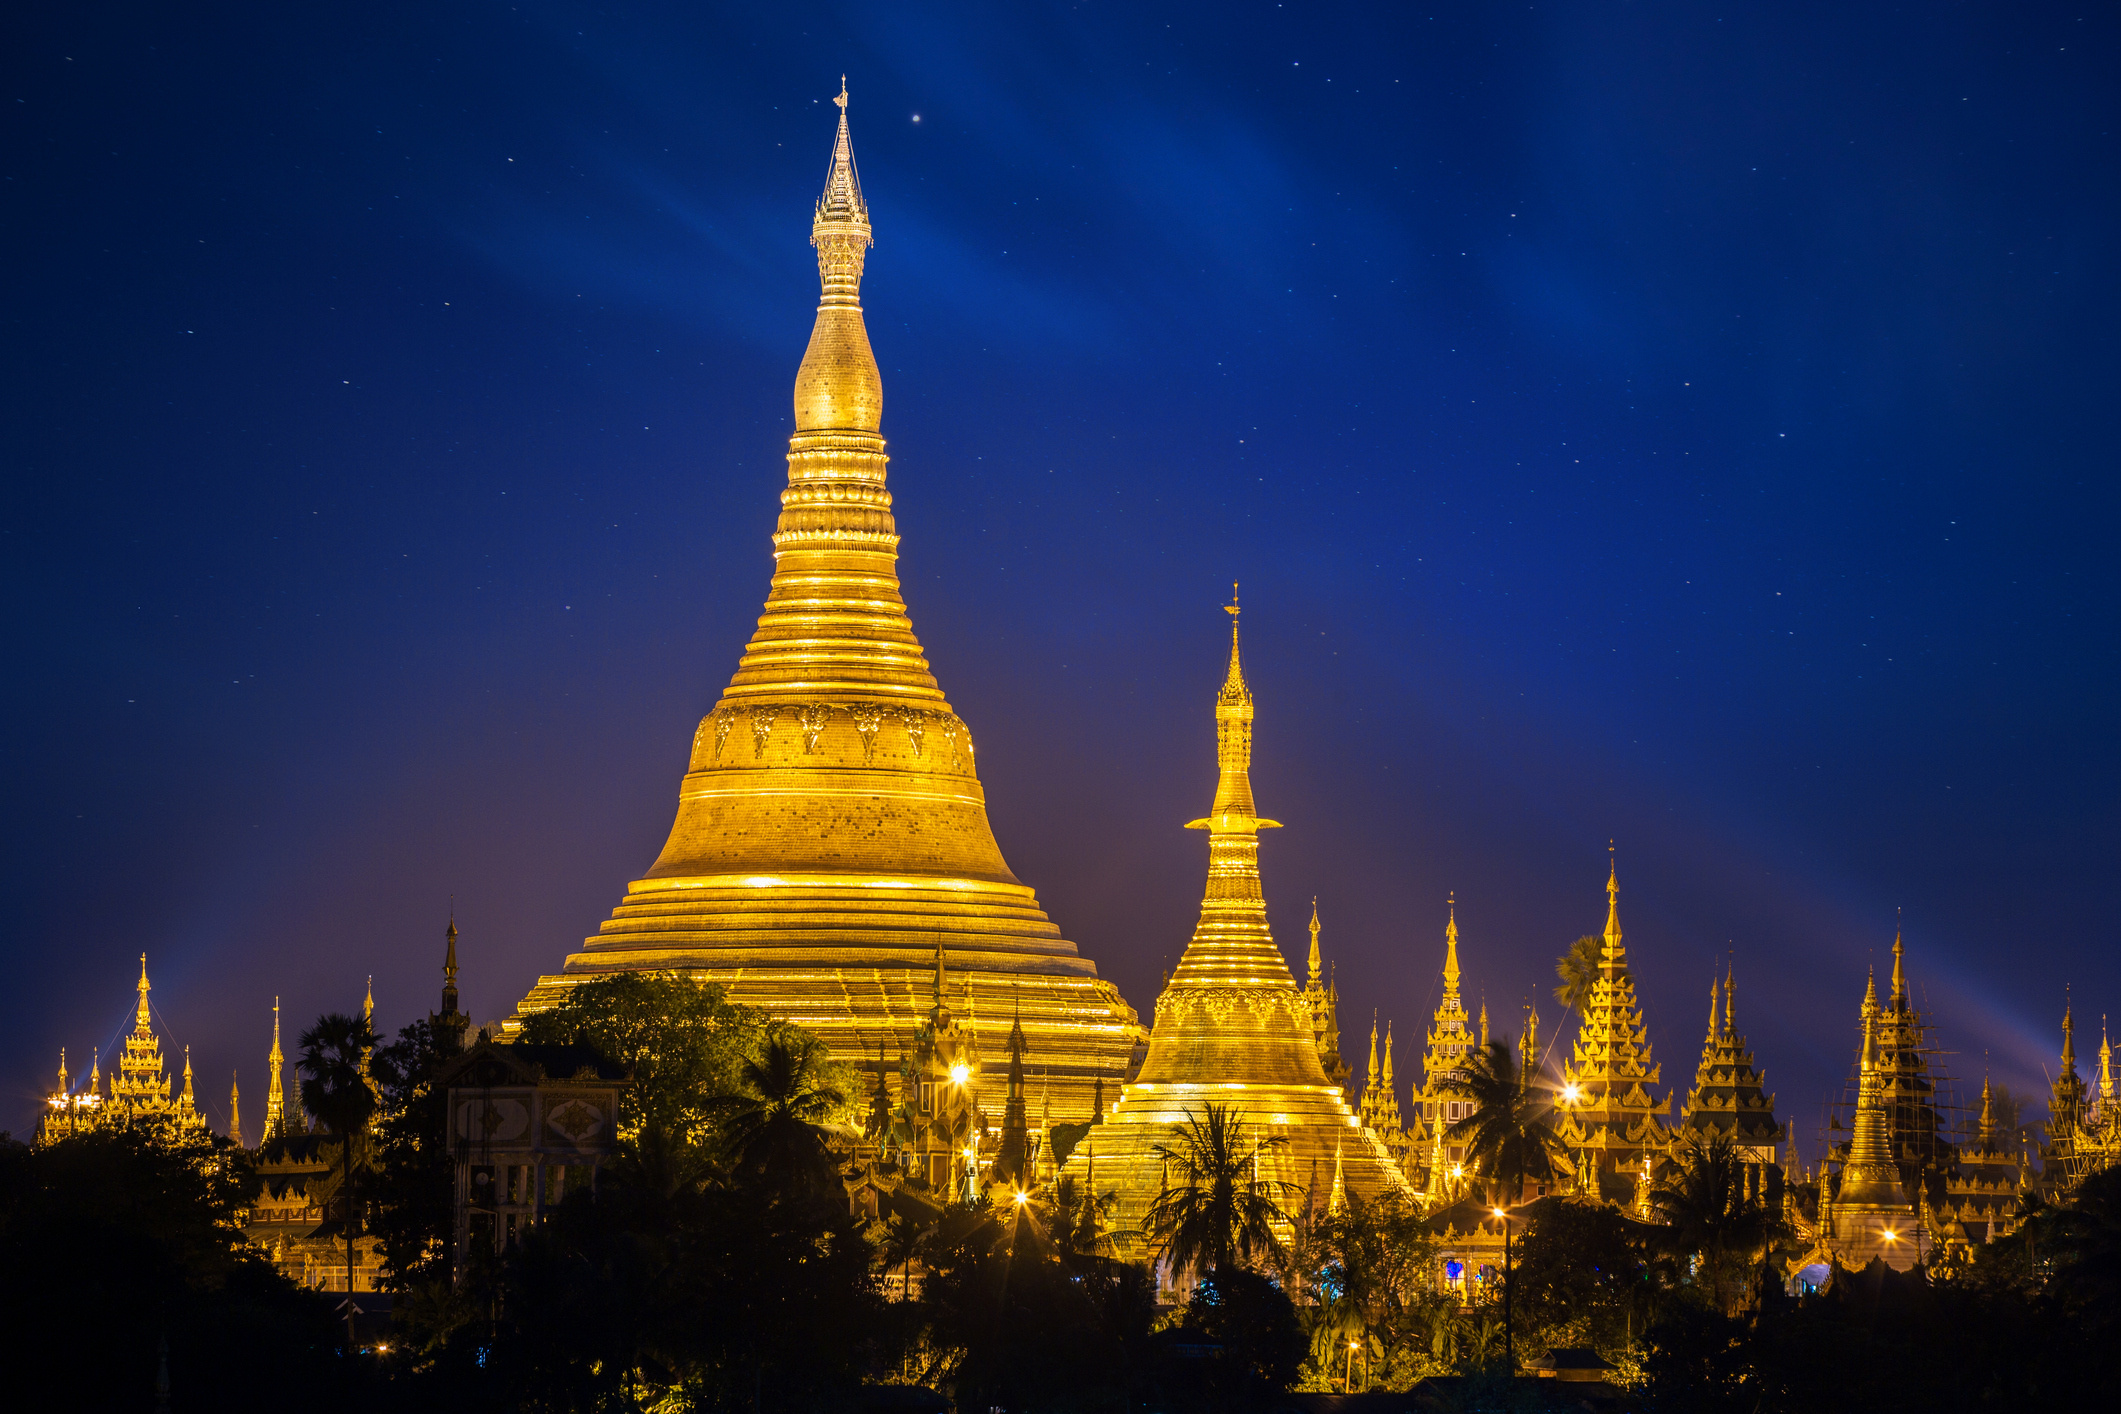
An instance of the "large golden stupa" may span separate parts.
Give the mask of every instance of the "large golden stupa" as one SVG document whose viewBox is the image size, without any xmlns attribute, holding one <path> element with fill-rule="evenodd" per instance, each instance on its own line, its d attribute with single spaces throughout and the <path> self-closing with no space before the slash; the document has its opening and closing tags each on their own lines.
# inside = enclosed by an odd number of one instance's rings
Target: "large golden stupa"
<svg viewBox="0 0 2121 1414">
<path fill-rule="evenodd" d="M 673 828 L 658 860 L 559 974 L 542 977 L 521 1005 L 526 1012 L 552 1005 L 569 985 L 615 971 L 678 969 L 722 983 L 733 1000 L 760 1007 L 825 1037 L 836 1057 L 872 1068 L 910 1048 L 929 1009 L 939 959 L 964 991 L 959 1020 L 1000 1040 L 1020 1014 L 1031 1071 L 1047 1076 L 1057 1116 L 1088 1117 L 1099 1082 L 1118 1082 L 1143 1031 L 1134 1012 L 1058 930 L 1004 861 L 987 819 L 971 736 L 933 677 L 901 597 L 881 416 L 882 386 L 858 295 L 872 228 L 852 154 L 843 89 L 835 147 L 812 229 L 823 293 L 796 381 L 788 483 L 773 540 L 776 566 L 759 624 L 723 696 L 696 729 Z"/>
<path fill-rule="evenodd" d="M 1323 1067 L 1309 1005 L 1270 933 L 1259 872 L 1259 832 L 1279 823 L 1258 817 L 1249 778 L 1255 702 L 1242 674 L 1236 608 L 1226 678 L 1216 700 L 1219 781 L 1210 815 L 1187 826 L 1208 832 L 1208 877 L 1196 931 L 1157 1003 L 1146 1060 L 1105 1122 L 1094 1126 L 1072 1153 L 1064 1172 L 1097 1188 L 1117 1194 L 1110 1225 L 1122 1242 L 1136 1242 L 1141 1221 L 1165 1184 L 1165 1165 L 1156 1148 L 1172 1146 L 1173 1129 L 1217 1103 L 1240 1112 L 1250 1139 L 1282 1138 L 1263 1158 L 1260 1171 L 1297 1189 L 1285 1207 L 1328 1202 L 1327 1184 L 1367 1199 L 1411 1191 L 1383 1143 L 1361 1121 Z"/>
</svg>

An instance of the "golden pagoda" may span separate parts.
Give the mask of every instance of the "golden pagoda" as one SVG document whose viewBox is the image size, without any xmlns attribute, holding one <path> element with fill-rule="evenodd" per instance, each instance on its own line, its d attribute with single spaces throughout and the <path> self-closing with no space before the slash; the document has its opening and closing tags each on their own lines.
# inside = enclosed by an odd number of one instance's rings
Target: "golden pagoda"
<svg viewBox="0 0 2121 1414">
<path fill-rule="evenodd" d="M 152 1026 L 146 956 L 142 953 L 134 1029 L 125 1037 L 119 1061 L 105 1093 L 98 1055 L 84 1093 L 72 1093 L 62 1050 L 57 1089 L 47 1096 L 36 1139 L 41 1144 L 95 1128 L 135 1125 L 163 1128 L 182 1133 L 206 1130 L 206 1120 L 197 1107 L 188 1045 L 185 1050 L 181 1092 L 167 1073 L 160 1042 Z"/>
<path fill-rule="evenodd" d="M 1923 1257 L 1928 1247 L 1891 1144 L 1891 1112 L 1885 1081 L 1893 1060 L 1880 1046 L 1880 1011 L 1873 977 L 1862 1008 L 1863 1033 L 1854 1128 L 1833 1187 L 1830 1210 L 1822 1212 L 1819 1226 L 1827 1248 L 1844 1266 L 1863 1267 L 1876 1257 L 1897 1270 L 1907 1270 Z"/>
<path fill-rule="evenodd" d="M 1323 1070 L 1308 1006 L 1270 932 L 1259 872 L 1259 832 L 1279 824 L 1257 816 L 1249 776 L 1255 702 L 1242 674 L 1235 604 L 1228 669 L 1215 706 L 1219 779 L 1210 815 L 1187 824 L 1208 833 L 1209 876 L 1195 933 L 1157 1002 L 1146 1059 L 1108 1118 L 1090 1131 L 1104 1187 L 1115 1194 L 1114 1235 L 1140 1252 L 1142 1219 L 1162 1189 L 1164 1172 L 1156 1148 L 1170 1145 L 1174 1129 L 1215 1103 L 1238 1111 L 1250 1136 L 1285 1138 L 1260 1161 L 1262 1175 L 1305 1190 L 1313 1174 L 1334 1162 L 1342 1190 L 1364 1200 L 1410 1191 L 1388 1151 L 1360 1122 L 1341 1089 Z M 1070 1157 L 1064 1172 L 1086 1182 L 1087 1149 Z"/>
<path fill-rule="evenodd" d="M 1736 1024 L 1734 964 L 1721 983 L 1711 982 L 1711 1012 L 1701 1061 L 1674 1132 L 1704 1141 L 1713 1134 L 1728 1137 L 1737 1147 L 1745 1167 L 1746 1196 L 1779 1205 L 1780 1170 L 1775 1164 L 1782 1129 L 1774 1114 L 1774 1096 L 1764 1091 L 1764 1073 L 1755 1068 L 1754 1058 Z"/>
<path fill-rule="evenodd" d="M 1661 1068 L 1651 1062 L 1651 1049 L 1628 968 L 1617 911 L 1617 864 L 1608 875 L 1609 908 L 1599 970 L 1584 1006 L 1571 1060 L 1563 1066 L 1559 1133 L 1571 1152 L 1581 1193 L 1603 1197 L 1605 1183 L 1618 1173 L 1626 1182 L 1639 1183 L 1644 1157 L 1661 1158 L 1668 1140 L 1658 1119 L 1670 1112 L 1670 1095 L 1653 1103 L 1647 1088 L 1658 1083 Z"/>
<path fill-rule="evenodd" d="M 1475 1040 L 1471 1019 L 1463 1004 L 1454 897 L 1448 902 L 1442 994 L 1427 1035 L 1420 1082 L 1412 1101 L 1414 1157 L 1420 1165 L 1418 1182 L 1432 1210 L 1455 1200 L 1463 1184 L 1464 1144 L 1445 1144 L 1442 1131 L 1472 1112 L 1474 1104 L 1464 1083 L 1464 1070 Z"/>
<path fill-rule="evenodd" d="M 560 973 L 540 978 L 520 1010 L 551 1007 L 569 985 L 617 971 L 675 970 L 720 983 L 733 1001 L 760 1007 L 825 1039 L 836 1059 L 869 1068 L 881 1043 L 906 1048 L 928 1015 L 928 959 L 939 945 L 987 1018 L 1005 1019 L 1017 994 L 1026 1041 L 1050 1072 L 1058 1108 L 1087 1118 L 1099 1081 L 1122 1076 L 1143 1032 L 1136 1014 L 1053 924 L 1004 861 L 988 822 L 970 730 L 945 698 L 915 636 L 901 591 L 881 417 L 881 379 L 865 327 L 859 289 L 873 230 L 851 148 L 843 84 L 836 139 L 811 230 L 823 293 L 795 385 L 787 480 L 774 539 L 775 568 L 762 615 L 732 679 L 693 737 L 674 824 L 660 856 Z"/>
</svg>

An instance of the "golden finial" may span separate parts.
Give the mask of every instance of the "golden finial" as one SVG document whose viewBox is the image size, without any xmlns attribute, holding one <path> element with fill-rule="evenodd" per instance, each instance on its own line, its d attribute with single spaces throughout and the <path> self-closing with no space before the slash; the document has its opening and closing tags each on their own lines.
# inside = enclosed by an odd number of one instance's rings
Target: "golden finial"
<svg viewBox="0 0 2121 1414">
<path fill-rule="evenodd" d="M 839 94 L 833 100 L 843 113 L 847 110 L 849 100 L 847 88 L 846 75 L 842 74 L 842 88 Z"/>
<path fill-rule="evenodd" d="M 1609 912 L 1604 934 L 1605 945 L 1608 952 L 1617 952 L 1621 944 L 1622 936 L 1617 914 L 1617 854 L 1613 841 L 1609 839 L 1609 879 L 1607 887 L 1609 898 Z"/>
<path fill-rule="evenodd" d="M 1312 909 L 1309 925 L 1310 945 L 1308 960 L 1308 980 L 1311 987 L 1316 988 L 1321 984 L 1322 960 L 1319 941 L 1320 929 L 1317 896 L 1313 896 Z"/>
<path fill-rule="evenodd" d="M 1447 951 L 1444 972 L 1446 996 L 1456 996 L 1461 973 L 1458 958 L 1459 935 L 1455 923 L 1455 890 L 1447 896 L 1447 918 L 1446 937 Z"/>
</svg>

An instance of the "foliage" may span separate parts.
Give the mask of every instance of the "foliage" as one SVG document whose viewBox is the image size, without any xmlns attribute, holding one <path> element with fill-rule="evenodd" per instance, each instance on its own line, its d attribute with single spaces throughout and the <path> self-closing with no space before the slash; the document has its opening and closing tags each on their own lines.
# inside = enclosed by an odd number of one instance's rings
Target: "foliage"
<svg viewBox="0 0 2121 1414">
<path fill-rule="evenodd" d="M 722 988 L 676 972 L 615 974 L 571 987 L 557 1005 L 524 1018 L 523 1040 L 536 1044 L 586 1044 L 632 1079 L 621 1100 L 620 1134 L 628 1140 L 657 1127 L 679 1144 L 706 1145 L 715 1139 L 721 1098 L 741 1091 L 743 1067 L 756 1057 L 768 1036 L 791 1029 L 754 1009 L 728 1002 Z"/>
<path fill-rule="evenodd" d="M 1674 1150 L 1672 1161 L 1648 1196 L 1651 1205 L 1667 1223 L 1665 1238 L 1672 1253 L 1697 1261 L 1696 1281 L 1705 1289 L 1713 1310 L 1733 1315 L 1748 1301 L 1762 1264 L 1776 1245 L 1790 1240 L 1791 1232 L 1779 1211 L 1745 1195 L 1745 1160 L 1729 1134 L 1712 1133 L 1705 1139 L 1691 1134 Z"/>
<path fill-rule="evenodd" d="M 366 1184 L 371 1200 L 369 1227 L 383 1254 L 385 1284 L 398 1293 L 448 1278 L 452 1263 L 454 1164 L 446 1145 L 446 1090 L 433 1083 L 438 1069 L 457 1054 L 455 1031 L 420 1019 L 402 1029 L 395 1041 L 376 1050 L 370 1067 L 383 1098 L 383 1112 L 376 1124 L 376 1171 Z"/>
<path fill-rule="evenodd" d="M 1662 1252 L 1657 1230 L 1635 1222 L 1610 1205 L 1557 1198 L 1532 1204 L 1530 1220 L 1517 1245 L 1510 1279 L 1520 1347 L 1535 1354 L 1557 1347 L 1592 1347 L 1609 1360 L 1619 1361 L 1637 1334 L 1649 1326 L 1679 1281 L 1680 1267 Z"/>
<path fill-rule="evenodd" d="M 767 1033 L 757 1055 L 742 1062 L 734 1092 L 717 1097 L 709 1108 L 723 1123 L 723 1140 L 738 1175 L 747 1180 L 774 1183 L 783 1193 L 816 1204 L 845 1203 L 845 1195 L 821 1132 L 847 1106 L 847 1094 L 828 1062 L 823 1044 L 791 1028 Z"/>
<path fill-rule="evenodd" d="M 297 1289 L 243 1243 L 239 1220 L 259 1186 L 246 1155 L 209 1135 L 98 1129 L 31 1150 L 0 1135 L 0 1319 L 21 1386 L 41 1378 L 69 1409 L 151 1408 L 160 1354 L 165 1344 L 173 1410 L 247 1411 L 282 1408 L 289 1389 L 301 1389 L 304 1407 L 325 1411 L 349 1407 L 358 1387 L 340 1368 L 330 1299 Z"/>
<path fill-rule="evenodd" d="M 1218 1266 L 1194 1287 L 1177 1341 L 1194 1334 L 1220 1348 L 1212 1358 L 1197 1360 L 1193 1378 L 1177 1389 L 1181 1407 L 1218 1411 L 1262 1407 L 1276 1402 L 1297 1380 L 1309 1343 L 1289 1295 L 1268 1276 L 1234 1265 Z"/>
<path fill-rule="evenodd" d="M 1459 1353 L 1455 1329 L 1449 1328 L 1458 1304 L 1438 1289 L 1439 1243 L 1413 1205 L 1394 1195 L 1369 1204 L 1351 1196 L 1343 1213 L 1315 1215 L 1301 1227 L 1290 1266 L 1295 1283 L 1308 1304 L 1300 1308 L 1309 1332 L 1309 1359 L 1303 1384 L 1313 1390 L 1339 1390 L 1346 1372 L 1349 1340 L 1361 1346 L 1355 1362 L 1379 1385 L 1404 1390 L 1420 1377 L 1449 1371 Z"/>
<path fill-rule="evenodd" d="M 1467 1146 L 1468 1168 L 1475 1168 L 1488 1179 L 1494 1191 L 1522 1203 L 1524 1185 L 1530 1181 L 1551 1182 L 1565 1147 L 1545 1119 L 1551 1108 L 1543 1092 L 1520 1076 L 1515 1045 L 1505 1037 L 1495 1037 L 1485 1048 L 1474 1049 L 1462 1074 L 1462 1084 L 1475 1105 L 1471 1114 L 1449 1125 L 1444 1132 L 1445 1141 Z"/>
<path fill-rule="evenodd" d="M 1570 1011 L 1580 1011 L 1588 998 L 1601 968 L 1604 939 L 1598 935 L 1585 935 L 1578 938 L 1557 961 L 1556 970 L 1560 983 L 1554 990 L 1555 999 Z"/>
<path fill-rule="evenodd" d="M 1153 1151 L 1166 1167 L 1165 1183 L 1146 1216 L 1144 1228 L 1177 1272 L 1223 1271 L 1261 1259 L 1279 1262 L 1282 1248 L 1275 1226 L 1289 1221 L 1279 1203 L 1295 1191 L 1292 1184 L 1260 1175 L 1259 1158 L 1288 1141 L 1283 1135 L 1250 1141 L 1241 1113 L 1233 1107 L 1209 1103 L 1201 1117 L 1185 1110 L 1186 1122 L 1172 1127 L 1172 1143 L 1154 1145 Z"/>
</svg>

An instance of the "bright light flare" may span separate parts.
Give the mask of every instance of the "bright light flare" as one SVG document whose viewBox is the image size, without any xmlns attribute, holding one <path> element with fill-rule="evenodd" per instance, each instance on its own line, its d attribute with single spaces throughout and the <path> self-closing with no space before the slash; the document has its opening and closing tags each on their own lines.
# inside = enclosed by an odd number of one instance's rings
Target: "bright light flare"
<svg viewBox="0 0 2121 1414">
<path fill-rule="evenodd" d="M 1572 1082 L 1565 1085 L 1562 1091 L 1562 1098 L 1565 1102 L 1572 1103 L 1576 1102 L 1581 1096 L 1581 1087 L 1577 1084 Z"/>
<path fill-rule="evenodd" d="M 968 1081 L 970 1072 L 969 1066 L 963 1063 L 959 1063 L 952 1066 L 949 1073 L 953 1083 L 962 1086 Z"/>
</svg>

